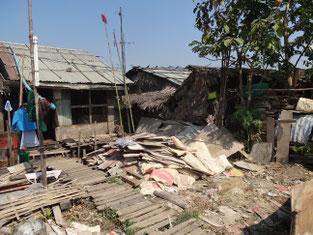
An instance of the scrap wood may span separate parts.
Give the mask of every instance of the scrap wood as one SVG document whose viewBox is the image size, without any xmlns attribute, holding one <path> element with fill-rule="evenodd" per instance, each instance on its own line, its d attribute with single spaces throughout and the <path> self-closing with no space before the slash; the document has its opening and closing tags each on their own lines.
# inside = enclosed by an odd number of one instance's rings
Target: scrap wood
<svg viewBox="0 0 313 235">
<path fill-rule="evenodd" d="M 0 221 L 6 221 L 12 219 L 16 217 L 16 212 L 20 216 L 30 213 L 43 207 L 59 203 L 65 200 L 72 199 L 83 195 L 84 191 L 79 185 L 74 184 L 71 181 L 71 184 L 58 185 L 54 185 L 49 191 L 41 193 L 36 195 L 32 195 L 19 198 L 11 201 L 9 205 L 6 203 L 1 203 L 0 210 Z"/>
<path fill-rule="evenodd" d="M 125 158 L 132 158 L 141 157 L 140 153 L 124 153 L 123 156 Z"/>
<path fill-rule="evenodd" d="M 161 143 L 155 142 L 145 141 L 141 142 L 137 141 L 136 143 L 137 143 L 144 146 L 151 147 L 164 147 L 165 145 Z"/>
<path fill-rule="evenodd" d="M 124 182 L 125 181 L 127 183 L 128 183 L 134 187 L 138 187 L 143 181 L 143 179 L 137 180 L 139 179 L 133 179 L 129 178 L 125 172 L 122 172 L 120 175 L 120 176 Z"/>
<path fill-rule="evenodd" d="M 188 205 L 183 197 L 170 192 L 161 191 L 157 190 L 156 190 L 152 193 L 156 196 L 164 199 L 167 200 L 172 203 L 184 209 L 185 209 L 189 206 Z"/>
<path fill-rule="evenodd" d="M 293 234 L 310 234 L 313 230 L 312 216 L 313 214 L 312 202 L 313 198 L 313 180 L 310 180 L 310 181 L 299 184 L 294 187 L 291 191 L 291 209 L 294 215 L 293 224 Z"/>
<path fill-rule="evenodd" d="M 233 164 L 238 167 L 241 168 L 252 171 L 256 171 L 257 172 L 264 169 L 264 168 L 265 167 L 254 164 L 243 161 L 236 161 L 238 162 L 234 162 Z"/>
<path fill-rule="evenodd" d="M 109 160 L 105 162 L 104 162 L 98 166 L 99 169 L 104 170 L 105 170 L 109 167 L 115 163 L 117 162 L 114 160 Z"/>
<path fill-rule="evenodd" d="M 135 172 L 127 169 L 124 169 L 124 170 L 126 173 L 131 175 L 139 179 L 143 179 L 143 176 L 138 174 L 138 173 Z"/>
<path fill-rule="evenodd" d="M 57 206 L 53 206 L 52 209 L 56 224 L 59 225 L 63 226 L 65 225 L 64 220 L 62 215 L 61 210 L 59 205 L 55 205 Z"/>
</svg>

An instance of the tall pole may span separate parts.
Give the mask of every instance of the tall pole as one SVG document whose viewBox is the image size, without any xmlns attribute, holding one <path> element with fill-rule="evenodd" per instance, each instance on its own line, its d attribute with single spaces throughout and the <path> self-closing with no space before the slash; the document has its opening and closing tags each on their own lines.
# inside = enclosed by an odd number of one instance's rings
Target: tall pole
<svg viewBox="0 0 313 235">
<path fill-rule="evenodd" d="M 132 110 L 129 98 L 128 90 L 126 82 L 126 64 L 125 47 L 125 43 L 123 29 L 122 12 L 122 8 L 120 8 L 120 14 L 119 12 L 120 17 L 121 29 L 121 45 L 122 63 L 122 71 L 124 86 L 124 90 L 126 98 L 128 105 L 128 110 L 130 115 L 131 123 L 133 131 L 134 133 L 135 131 L 135 127 L 132 112 Z M 128 115 L 128 112 L 127 113 Z"/>
<path fill-rule="evenodd" d="M 36 81 L 35 71 L 34 52 L 34 38 L 33 34 L 32 15 L 32 0 L 28 0 L 28 10 L 29 30 L 30 50 L 30 54 L 32 71 L 32 75 L 33 87 L 35 103 L 36 119 L 37 130 L 39 141 L 40 162 L 42 175 L 43 183 L 44 186 L 47 186 L 46 167 L 46 165 L 44 155 L 43 134 L 42 135 L 41 124 L 40 119 L 38 102 L 39 100 L 39 96 L 37 90 L 36 83 L 37 85 L 38 81 Z M 37 43 L 37 38 L 35 38 L 35 39 Z"/>
<path fill-rule="evenodd" d="M 102 21 L 103 21 L 105 26 L 106 38 L 107 40 L 109 53 L 110 57 L 112 73 L 114 81 L 115 87 L 116 97 L 118 108 L 120 123 L 122 131 L 122 134 L 125 135 L 122 119 L 121 109 L 120 106 L 119 95 L 117 87 L 115 73 L 113 61 L 111 50 L 109 38 L 108 33 L 107 25 L 107 21 L 106 17 L 102 14 Z"/>
</svg>

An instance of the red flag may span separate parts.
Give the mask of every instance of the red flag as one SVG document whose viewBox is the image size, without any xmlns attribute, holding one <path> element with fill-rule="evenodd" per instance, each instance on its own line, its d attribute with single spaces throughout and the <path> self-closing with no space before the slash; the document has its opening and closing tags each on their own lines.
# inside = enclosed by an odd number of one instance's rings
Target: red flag
<svg viewBox="0 0 313 235">
<path fill-rule="evenodd" d="M 107 24 L 107 20 L 105 16 L 102 14 L 101 13 L 102 19 L 102 21 L 106 24 Z"/>
</svg>

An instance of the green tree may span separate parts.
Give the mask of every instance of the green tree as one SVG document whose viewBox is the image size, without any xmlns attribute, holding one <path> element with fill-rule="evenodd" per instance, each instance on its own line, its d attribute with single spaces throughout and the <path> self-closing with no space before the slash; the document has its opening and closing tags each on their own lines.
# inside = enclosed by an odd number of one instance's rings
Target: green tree
<svg viewBox="0 0 313 235">
<path fill-rule="evenodd" d="M 308 55 L 308 49 L 313 40 L 313 7 L 312 0 L 291 0 L 287 1 L 277 0 L 206 0 L 197 3 L 194 12 L 196 15 L 196 27 L 203 32 L 202 41 L 194 41 L 190 44 L 194 52 L 199 53 L 200 57 L 212 56 L 219 59 L 225 52 L 229 51 L 231 56 L 232 65 L 239 68 L 239 88 L 241 96 L 243 96 L 242 87 L 242 66 L 245 65 L 250 68 L 250 74 L 248 78 L 248 105 L 251 100 L 251 89 L 252 81 L 255 69 L 272 67 L 277 66 L 286 73 L 286 78 L 295 77 L 296 70 L 301 58 Z M 293 56 L 298 56 L 294 63 L 290 62 Z M 310 64 L 308 60 L 305 64 Z M 292 37 L 293 41 L 289 41 Z"/>
</svg>

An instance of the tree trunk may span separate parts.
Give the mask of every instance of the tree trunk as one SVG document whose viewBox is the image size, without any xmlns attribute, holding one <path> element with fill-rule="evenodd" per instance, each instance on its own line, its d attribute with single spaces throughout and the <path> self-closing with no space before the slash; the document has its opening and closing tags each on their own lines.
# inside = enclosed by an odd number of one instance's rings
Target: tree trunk
<svg viewBox="0 0 313 235">
<path fill-rule="evenodd" d="M 254 67 L 253 63 L 250 67 L 250 74 L 248 78 L 248 100 L 247 105 L 249 106 L 251 101 L 252 89 L 252 83 L 254 72 Z"/>
</svg>

